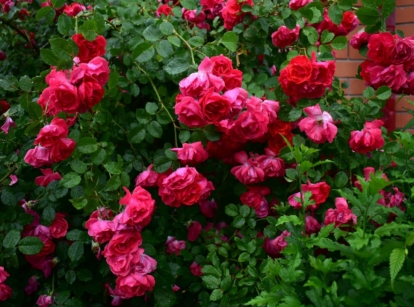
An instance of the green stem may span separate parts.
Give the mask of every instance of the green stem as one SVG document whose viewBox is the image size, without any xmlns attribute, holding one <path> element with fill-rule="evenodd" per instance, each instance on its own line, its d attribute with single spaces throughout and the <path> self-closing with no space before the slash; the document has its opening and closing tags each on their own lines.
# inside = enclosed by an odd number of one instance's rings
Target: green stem
<svg viewBox="0 0 414 307">
<path fill-rule="evenodd" d="M 304 235 L 306 238 L 306 217 L 305 210 L 306 210 L 303 199 L 303 193 L 301 180 L 300 174 L 299 177 L 299 181 L 298 179 L 300 194 L 300 201 L 302 205 L 302 210 L 304 226 Z"/>
<path fill-rule="evenodd" d="M 17 168 L 16 166 L 13 166 L 6 174 L 3 178 L 0 179 L 0 183 L 11 175 Z"/>
<path fill-rule="evenodd" d="M 192 64 L 195 66 L 197 66 L 195 62 L 193 50 L 192 49 L 188 42 L 174 30 L 174 32 L 173 33 L 185 43 L 188 48 L 190 52 L 192 60 Z"/>
<path fill-rule="evenodd" d="M 176 125 L 174 121 L 175 121 L 171 114 L 163 102 L 157 89 L 153 81 L 150 77 L 148 73 L 138 65 L 136 63 L 137 68 L 146 75 L 150 82 L 157 97 L 158 101 L 161 105 L 168 115 L 173 125 L 174 129 L 174 135 L 175 143 L 175 147 L 178 147 L 178 143 L 177 132 L 178 127 Z"/>
</svg>

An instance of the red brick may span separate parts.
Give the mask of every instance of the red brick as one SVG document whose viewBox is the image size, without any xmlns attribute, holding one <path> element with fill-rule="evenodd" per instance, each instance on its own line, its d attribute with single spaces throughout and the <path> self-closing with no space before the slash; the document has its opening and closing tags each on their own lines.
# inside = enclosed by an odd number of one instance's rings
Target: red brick
<svg viewBox="0 0 414 307">
<path fill-rule="evenodd" d="M 349 58 L 352 59 L 360 59 L 365 60 L 365 57 L 364 57 L 360 55 L 358 50 L 355 49 L 351 46 L 349 46 Z"/>
<path fill-rule="evenodd" d="M 396 124 L 397 128 L 403 128 L 413 117 L 413 116 L 405 112 L 400 112 L 402 113 L 396 113 Z"/>
<path fill-rule="evenodd" d="M 398 25 L 396 26 L 396 30 L 399 30 L 404 32 L 405 37 L 411 36 L 414 35 L 414 24 L 410 25 Z"/>
<path fill-rule="evenodd" d="M 396 22 L 397 24 L 408 23 L 413 23 L 414 21 L 414 17 L 413 19 L 414 13 L 414 6 L 410 6 L 408 7 L 396 8 Z"/>
<path fill-rule="evenodd" d="M 349 44 L 345 49 L 341 50 L 334 50 L 336 58 L 339 59 L 348 59 L 348 52 Z"/>
<path fill-rule="evenodd" d="M 336 62 L 336 71 L 335 76 L 338 77 L 355 77 L 358 71 L 358 67 L 361 62 L 362 61 L 344 61 L 340 60 Z"/>
<path fill-rule="evenodd" d="M 414 110 L 414 105 L 410 104 L 407 100 L 414 101 L 414 97 L 412 96 L 407 96 L 403 98 L 396 104 L 396 111 L 405 111 L 405 109 L 407 109 Z"/>
<path fill-rule="evenodd" d="M 414 5 L 414 0 L 396 0 L 396 3 L 397 7 L 399 6 L 403 6 Z"/>
</svg>

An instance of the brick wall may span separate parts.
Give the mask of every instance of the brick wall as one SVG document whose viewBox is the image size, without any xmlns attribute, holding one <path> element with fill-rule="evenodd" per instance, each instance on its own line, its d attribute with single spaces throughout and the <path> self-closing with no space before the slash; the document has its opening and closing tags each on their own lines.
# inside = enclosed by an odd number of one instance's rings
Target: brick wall
<svg viewBox="0 0 414 307">
<path fill-rule="evenodd" d="M 344 92 L 350 97 L 361 96 L 363 91 L 365 88 L 365 81 L 354 78 L 358 69 L 358 65 L 365 59 L 359 55 L 359 52 L 348 45 L 346 49 L 339 51 L 335 51 L 338 59 L 337 62 L 336 76 L 343 82 L 348 82 L 348 88 Z M 396 29 L 404 32 L 405 37 L 414 35 L 414 0 L 396 0 L 397 9 L 396 7 L 395 17 Z M 402 128 L 413 117 L 405 111 L 404 108 L 408 108 L 414 110 L 414 106 L 410 105 L 407 100 L 414 100 L 414 96 L 408 96 L 401 99 L 396 106 L 396 128 Z M 359 26 L 348 35 L 348 40 L 363 27 Z"/>
</svg>

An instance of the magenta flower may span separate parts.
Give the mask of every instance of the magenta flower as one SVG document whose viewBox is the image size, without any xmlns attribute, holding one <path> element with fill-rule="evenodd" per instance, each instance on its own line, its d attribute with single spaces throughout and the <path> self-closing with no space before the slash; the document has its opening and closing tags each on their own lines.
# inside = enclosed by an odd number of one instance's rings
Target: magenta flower
<svg viewBox="0 0 414 307">
<path fill-rule="evenodd" d="M 304 108 L 304 112 L 309 116 L 303 119 L 299 122 L 299 127 L 301 131 L 305 132 L 308 137 L 314 142 L 318 144 L 323 143 L 327 141 L 332 143 L 337 133 L 337 129 L 331 116 L 328 112 L 324 111 L 322 112 L 319 104 L 312 107 L 308 107 Z"/>
</svg>

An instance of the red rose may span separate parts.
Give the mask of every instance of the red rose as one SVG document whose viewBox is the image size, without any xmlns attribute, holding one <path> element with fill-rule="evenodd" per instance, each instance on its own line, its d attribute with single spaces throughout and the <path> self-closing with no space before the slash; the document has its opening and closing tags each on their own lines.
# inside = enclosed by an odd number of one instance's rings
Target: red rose
<svg viewBox="0 0 414 307">
<path fill-rule="evenodd" d="M 349 42 L 351 46 L 355 49 L 359 50 L 363 44 L 367 44 L 371 36 L 371 34 L 367 33 L 364 31 L 360 32 L 359 32 L 354 35 L 353 36 Z"/>
<path fill-rule="evenodd" d="M 7 101 L 3 100 L 0 100 L 0 115 L 4 113 L 10 109 L 10 105 Z"/>
<path fill-rule="evenodd" d="M 293 82 L 297 84 L 299 84 L 306 81 L 310 79 L 312 74 L 312 64 L 310 60 L 305 56 L 296 56 L 296 57 L 292 59 L 288 65 L 283 69 L 286 70 L 287 74 L 286 76 L 288 80 Z"/>
<path fill-rule="evenodd" d="M 51 147 L 50 154 L 50 159 L 55 163 L 62 161 L 70 157 L 76 146 L 76 142 L 74 140 L 67 138 L 61 138 L 60 140 Z"/>
<path fill-rule="evenodd" d="M 79 96 L 81 104 L 80 103 L 79 112 L 83 113 L 89 110 L 94 106 L 100 102 L 104 95 L 104 90 L 102 86 L 93 78 L 86 75 L 82 82 L 78 88 Z"/>
<path fill-rule="evenodd" d="M 388 32 L 385 32 L 372 35 L 368 43 L 368 48 L 367 57 L 371 60 L 375 62 L 380 65 L 387 65 L 391 63 L 393 58 L 394 58 L 395 40 L 392 34 Z"/>
<path fill-rule="evenodd" d="M 135 296 L 140 296 L 144 295 L 146 291 L 152 291 L 155 284 L 155 280 L 153 276 L 149 275 L 142 275 L 137 273 L 133 273 L 126 276 L 119 276 L 116 280 L 116 285 L 118 290 L 119 290 L 123 297 L 127 298 L 131 298 Z"/>
<path fill-rule="evenodd" d="M 198 277 L 203 275 L 202 270 L 202 266 L 199 265 L 195 262 L 193 262 L 190 266 L 190 270 L 193 275 Z"/>
<path fill-rule="evenodd" d="M 63 12 L 69 16 L 73 17 L 77 16 L 80 12 L 86 10 L 86 7 L 78 3 L 74 2 L 72 4 L 68 5 L 64 8 Z"/>
<path fill-rule="evenodd" d="M 106 259 L 107 263 L 111 270 L 113 274 L 117 275 L 118 276 L 127 276 L 131 271 L 132 267 L 138 263 L 140 258 L 144 251 L 144 249 L 139 248 L 135 253 L 129 254 L 124 254 L 115 256 L 107 257 Z"/>
<path fill-rule="evenodd" d="M 230 100 L 226 97 L 214 92 L 214 88 L 212 88 L 203 95 L 199 102 L 201 106 L 204 117 L 206 120 L 212 123 L 218 122 L 221 120 L 226 119 L 230 112 L 231 105 Z"/>
<path fill-rule="evenodd" d="M 273 45 L 279 48 L 285 48 L 292 45 L 294 43 L 298 40 L 300 27 L 298 24 L 293 30 L 291 30 L 285 26 L 282 26 L 278 28 L 278 30 L 271 35 Z"/>
<path fill-rule="evenodd" d="M 208 159 L 208 153 L 204 148 L 201 142 L 196 142 L 191 144 L 185 143 L 183 144 L 183 148 L 171 148 L 171 151 L 176 152 L 178 160 L 184 165 L 189 165 L 194 166 L 203 162 Z"/>
<path fill-rule="evenodd" d="M 219 56 L 214 56 L 210 59 L 214 64 L 213 70 L 212 73 L 217 76 L 222 77 L 223 77 L 231 73 L 232 69 L 233 71 L 232 61 L 228 58 L 225 56 L 221 55 Z"/>
<path fill-rule="evenodd" d="M 312 199 L 315 203 L 316 204 L 307 207 L 307 209 L 314 210 L 318 208 L 320 204 L 324 203 L 328 197 L 330 192 L 330 186 L 325 182 L 321 182 L 313 184 L 309 182 L 306 184 L 302 184 L 302 189 L 303 193 L 310 191 L 312 194 L 311 201 Z"/>
<path fill-rule="evenodd" d="M 52 239 L 44 239 L 42 240 L 43 244 L 43 247 L 41 251 L 37 254 L 34 256 L 39 257 L 46 256 L 53 253 L 55 249 L 56 246 Z"/>
<path fill-rule="evenodd" d="M 241 203 L 246 205 L 256 210 L 260 208 L 261 202 L 266 201 L 265 196 L 269 194 L 270 194 L 270 190 L 268 187 L 264 186 L 247 186 L 248 191 L 243 193 L 240 197 L 240 199 Z"/>
<path fill-rule="evenodd" d="M 389 65 L 387 68 L 377 65 L 372 68 L 371 73 L 370 85 L 376 89 L 384 85 L 389 87 L 395 92 L 399 92 L 402 87 L 407 83 L 406 72 L 405 72 L 402 64 L 400 65 Z"/>
<path fill-rule="evenodd" d="M 68 134 L 68 128 L 65 120 L 55 117 L 50 124 L 43 127 L 39 132 L 34 142 L 35 145 L 40 144 L 41 146 L 48 147 L 52 146 L 58 142 L 61 138 L 65 138 Z"/>
<path fill-rule="evenodd" d="M 184 96 L 179 98 L 182 98 L 176 103 L 175 107 L 175 112 L 178 116 L 178 120 L 191 128 L 198 127 L 204 127 L 207 123 L 205 119 L 199 102 L 192 97 L 188 96 Z"/>
<path fill-rule="evenodd" d="M 265 239 L 264 246 L 263 246 L 266 252 L 269 256 L 273 258 L 279 257 L 282 255 L 280 254 L 283 249 L 285 249 L 288 244 L 285 239 L 287 237 L 291 235 L 291 233 L 285 230 L 284 230 L 281 235 L 272 240 L 268 238 Z"/>
<path fill-rule="evenodd" d="M 51 233 L 52 237 L 56 238 L 60 238 L 65 236 L 67 232 L 68 228 L 68 223 L 64 217 L 64 215 L 60 213 L 56 213 L 54 221 L 52 223 L 49 228 Z"/>
<path fill-rule="evenodd" d="M 151 220 L 155 207 L 155 202 L 152 198 L 151 194 L 142 188 L 138 186 L 134 189 L 132 195 L 126 187 L 124 187 L 124 191 L 128 194 L 120 200 L 119 203 L 126 206 L 125 210 L 120 220 L 122 224 L 123 223 L 128 224 L 132 226 L 138 226 L 143 227 L 149 224 Z"/>
<path fill-rule="evenodd" d="M 371 122 L 366 122 L 362 131 L 352 131 L 350 141 L 349 139 L 349 144 L 352 150 L 356 152 L 361 154 L 365 154 L 374 150 L 375 149 L 380 149 L 384 144 L 384 140 L 382 136 L 382 132 L 380 128 L 384 123 L 380 120 L 375 120 Z"/>
<path fill-rule="evenodd" d="M 265 177 L 264 171 L 260 168 L 257 162 L 254 158 L 248 158 L 246 151 L 242 151 L 234 154 L 234 160 L 238 163 L 243 165 L 233 167 L 230 172 L 242 183 L 246 185 L 255 184 L 264 181 Z"/>
<path fill-rule="evenodd" d="M 88 229 L 88 235 L 94 238 L 95 241 L 100 243 L 104 243 L 110 240 L 114 234 L 114 233 L 116 226 L 114 222 L 106 220 L 102 220 L 94 218 L 91 216 L 89 220 L 85 223 L 85 228 Z"/>
<path fill-rule="evenodd" d="M 86 40 L 82 34 L 73 34 L 72 39 L 77 45 L 79 49 L 77 56 L 82 63 L 87 63 L 96 57 L 100 57 L 104 55 L 106 51 L 106 40 L 103 36 L 99 35 L 94 39 L 96 40 L 90 41 Z"/>
<path fill-rule="evenodd" d="M 110 71 L 107 60 L 101 57 L 95 57 L 88 63 L 81 63 L 78 67 L 74 67 L 72 72 L 70 76 L 70 81 L 72 84 L 79 85 L 83 80 L 86 76 L 90 77 L 94 79 L 102 86 L 104 86 L 108 80 Z"/>
<path fill-rule="evenodd" d="M 306 224 L 306 233 L 307 235 L 311 235 L 313 233 L 317 233 L 320 231 L 321 227 L 321 225 L 314 217 L 310 216 L 306 216 L 305 220 Z"/>
<path fill-rule="evenodd" d="M 392 59 L 392 63 L 395 64 L 404 64 L 413 60 L 414 56 L 414 41 L 410 38 L 402 38 L 397 35 L 393 35 L 396 40 L 396 42 L 394 52 L 394 58 Z"/>
<path fill-rule="evenodd" d="M 313 1 L 314 0 L 290 0 L 289 4 L 289 8 L 293 9 L 294 10 L 298 10 Z"/>
<path fill-rule="evenodd" d="M 133 253 L 137 251 L 139 247 L 142 243 L 142 239 L 141 235 L 138 231 L 132 230 L 121 230 L 114 234 L 107 245 L 105 247 L 103 254 L 106 257 L 115 256 L 125 254 Z"/>
<path fill-rule="evenodd" d="M 338 33 L 334 33 L 337 35 L 346 35 L 353 30 L 354 30 L 359 23 L 359 21 L 357 17 L 353 11 L 345 11 L 343 15 L 342 21 L 340 25 L 338 30 L 342 32 Z"/>
<path fill-rule="evenodd" d="M 267 126 L 269 122 L 269 118 L 266 112 L 252 111 L 247 110 L 247 111 L 241 113 L 235 122 L 233 126 L 230 131 L 230 135 L 234 137 L 235 140 L 243 141 L 258 141 L 266 134 L 268 130 Z"/>
<path fill-rule="evenodd" d="M 7 285 L 3 283 L 0 283 L 0 301 L 4 301 L 12 297 L 12 289 Z"/>
<path fill-rule="evenodd" d="M 242 83 L 243 75 L 241 71 L 237 69 L 233 69 L 229 74 L 225 75 L 223 75 L 223 79 L 225 83 L 225 89 L 227 90 L 231 90 L 236 88 L 240 88 L 242 85 Z"/>
<path fill-rule="evenodd" d="M 187 237 L 189 241 L 194 242 L 199 236 L 201 234 L 202 226 L 199 222 L 195 221 L 193 221 L 188 227 L 188 233 Z"/>
<path fill-rule="evenodd" d="M 171 15 L 174 16 L 172 9 L 168 4 L 164 4 L 157 8 L 156 15 L 157 17 L 161 17 L 161 15 L 167 16 Z"/>
</svg>

